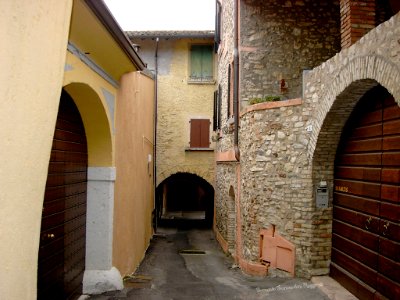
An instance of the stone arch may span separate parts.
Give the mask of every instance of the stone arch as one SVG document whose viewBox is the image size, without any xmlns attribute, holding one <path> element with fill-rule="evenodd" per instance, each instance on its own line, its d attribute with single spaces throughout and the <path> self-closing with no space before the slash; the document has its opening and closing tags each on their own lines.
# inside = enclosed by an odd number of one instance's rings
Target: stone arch
<svg viewBox="0 0 400 300">
<path fill-rule="evenodd" d="M 214 199 L 214 187 L 207 181 L 196 174 L 184 172 L 178 172 L 173 174 L 161 182 L 156 189 L 157 209 L 161 212 L 156 215 L 161 219 L 204 219 L 207 225 L 211 225 L 213 221 Z M 200 216 L 203 212 L 205 216 Z"/>
<path fill-rule="evenodd" d="M 397 82 L 400 82 L 400 70 L 398 66 L 390 62 L 386 59 L 377 55 L 368 55 L 353 58 L 351 61 L 344 60 L 345 64 L 338 67 L 337 70 L 331 73 L 338 73 L 333 82 L 320 82 L 327 87 L 321 98 L 323 100 L 317 108 L 314 114 L 318 119 L 316 120 L 310 141 L 309 154 L 312 159 L 312 173 L 313 183 L 315 184 L 320 180 L 327 180 L 332 184 L 334 158 L 343 127 L 353 109 L 360 98 L 370 89 L 379 84 L 386 88 L 394 97 L 397 103 L 400 103 L 400 87 Z"/>
<path fill-rule="evenodd" d="M 158 174 L 157 175 L 157 181 L 156 185 L 157 187 L 166 179 L 175 174 L 180 173 L 188 173 L 196 175 L 205 180 L 213 187 L 214 187 L 213 173 L 209 170 L 203 170 L 200 168 L 196 168 L 196 166 L 184 165 L 180 165 L 178 164 L 173 167 L 165 171 Z"/>
<path fill-rule="evenodd" d="M 115 179 L 114 156 L 112 126 L 112 118 L 107 116 L 112 115 L 113 111 L 108 114 L 108 109 L 98 92 L 87 83 L 77 82 L 73 82 L 64 86 L 64 90 L 69 94 L 77 106 L 83 122 L 87 141 L 88 155 L 87 188 L 86 240 L 86 264 L 83 282 L 83 293 L 97 293 L 115 289 L 122 289 L 122 278 L 120 273 L 112 264 L 113 220 L 114 196 L 114 185 Z M 101 238 L 99 238 L 99 232 L 101 232 Z"/>
<path fill-rule="evenodd" d="M 340 109 L 344 109 L 343 113 L 340 113 L 341 117 L 348 117 L 358 100 L 364 93 L 375 85 L 379 84 L 386 88 L 394 97 L 396 102 L 400 104 L 400 85 L 397 83 L 400 82 L 400 67 L 394 64 L 383 57 L 376 55 L 367 55 L 354 58 L 350 61 L 344 60 L 345 64 L 340 66 L 335 70 L 330 72 L 332 76 L 327 76 L 327 80 L 331 80 L 332 77 L 336 78 L 331 82 L 321 82 L 326 88 L 321 96 L 322 101 L 313 114 L 317 117 L 311 137 L 309 154 L 312 158 L 317 150 L 317 144 L 324 129 L 329 123 L 325 120 L 331 112 L 336 112 Z M 342 100 L 349 95 L 351 100 L 349 103 L 343 103 L 349 100 Z M 332 63 L 334 62 L 327 62 L 327 64 Z"/>
<path fill-rule="evenodd" d="M 70 83 L 63 88 L 73 99 L 82 117 L 86 133 L 88 146 L 88 163 L 90 167 L 106 167 L 113 166 L 113 154 L 112 127 L 107 116 L 107 110 L 103 104 L 100 97 L 97 92 L 88 85 L 84 83 Z"/>
<path fill-rule="evenodd" d="M 397 85 L 400 80 L 400 72 L 399 67 L 379 56 L 375 55 L 367 55 L 354 58 L 350 60 L 343 58 L 344 63 L 335 68 L 332 61 L 326 63 L 326 68 L 331 70 L 328 74 L 321 74 L 320 78 L 328 78 L 317 83 L 323 87 L 320 97 L 321 100 L 317 105 L 313 114 L 315 117 L 308 150 L 308 154 L 311 162 L 311 173 L 310 190 L 314 191 L 316 186 L 322 181 L 328 182 L 329 198 L 329 209 L 316 209 L 313 214 L 313 219 L 318 220 L 323 220 L 324 226 L 331 226 L 332 222 L 332 209 L 334 169 L 335 158 L 337 149 L 341 136 L 344 127 L 358 101 L 370 90 L 379 85 L 387 89 L 394 97 L 397 103 L 400 103 L 400 87 Z M 323 238 L 312 240 L 317 247 L 320 242 L 330 244 L 332 237 L 328 235 L 318 226 L 312 228 L 312 236 L 315 238 L 322 235 Z M 330 254 L 326 259 L 326 267 L 328 271 Z M 331 78 L 336 78 L 331 82 L 327 82 Z M 339 58 L 335 58 L 336 63 Z"/>
<path fill-rule="evenodd" d="M 234 187 L 230 184 L 228 195 L 229 198 L 227 202 L 228 206 L 227 208 L 228 210 L 227 235 L 228 251 L 233 255 L 235 254 L 236 240 L 236 195 Z"/>
</svg>

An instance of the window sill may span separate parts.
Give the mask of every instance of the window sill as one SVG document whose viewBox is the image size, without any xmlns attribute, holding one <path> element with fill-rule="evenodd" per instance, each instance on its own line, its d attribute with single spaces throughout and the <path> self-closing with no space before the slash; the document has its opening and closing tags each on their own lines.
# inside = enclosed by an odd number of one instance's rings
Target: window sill
<svg viewBox="0 0 400 300">
<path fill-rule="evenodd" d="M 215 150 L 212 148 L 185 148 L 185 150 L 186 152 L 199 151 L 211 152 Z"/>
<path fill-rule="evenodd" d="M 188 79 L 187 83 L 189 84 L 200 85 L 213 85 L 215 84 L 215 80 L 207 80 L 201 81 Z"/>
</svg>

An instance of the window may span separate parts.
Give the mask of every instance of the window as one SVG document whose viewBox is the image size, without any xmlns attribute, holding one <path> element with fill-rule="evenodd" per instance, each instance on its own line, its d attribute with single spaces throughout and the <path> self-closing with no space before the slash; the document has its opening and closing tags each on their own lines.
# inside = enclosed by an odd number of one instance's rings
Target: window
<svg viewBox="0 0 400 300">
<path fill-rule="evenodd" d="M 218 51 L 219 45 L 221 41 L 221 12 L 222 10 L 221 5 L 219 1 L 216 1 L 216 6 L 215 25 L 214 46 L 214 50 L 216 54 Z"/>
<path fill-rule="evenodd" d="M 195 82 L 209 82 L 213 80 L 213 45 L 192 45 L 190 52 L 191 58 L 190 81 Z"/>
<path fill-rule="evenodd" d="M 219 85 L 218 88 L 218 90 L 214 91 L 214 102 L 213 121 L 213 130 L 215 131 L 221 129 L 221 112 L 222 108 L 221 93 L 221 85 Z"/>
<path fill-rule="evenodd" d="M 210 124 L 210 120 L 208 119 L 191 119 L 190 122 L 190 148 L 209 148 L 210 146 L 210 136 L 209 132 Z"/>
</svg>

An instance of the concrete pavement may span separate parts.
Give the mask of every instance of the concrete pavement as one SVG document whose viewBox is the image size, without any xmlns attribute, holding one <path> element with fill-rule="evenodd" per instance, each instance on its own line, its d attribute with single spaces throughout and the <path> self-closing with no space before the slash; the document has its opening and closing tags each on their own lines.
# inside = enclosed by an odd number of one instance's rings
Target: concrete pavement
<svg viewBox="0 0 400 300">
<path fill-rule="evenodd" d="M 317 280 L 313 282 L 297 278 L 281 278 L 271 277 L 261 278 L 244 275 L 234 264 L 232 258 L 225 255 L 215 240 L 213 233 L 210 229 L 193 229 L 182 227 L 178 228 L 160 228 L 152 241 L 145 258 L 135 274 L 130 279 L 126 280 L 124 290 L 89 297 L 90 300 L 144 299 L 154 300 L 179 299 L 206 299 L 210 300 L 225 299 L 244 299 L 297 300 L 342 299 L 335 296 L 337 287 L 331 289 L 325 285 L 331 292 L 330 298 L 320 290 L 326 283 Z"/>
</svg>

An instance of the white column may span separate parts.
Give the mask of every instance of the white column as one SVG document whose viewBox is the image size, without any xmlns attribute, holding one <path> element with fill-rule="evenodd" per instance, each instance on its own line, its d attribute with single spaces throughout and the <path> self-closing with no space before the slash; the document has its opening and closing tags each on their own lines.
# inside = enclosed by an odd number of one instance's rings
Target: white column
<svg viewBox="0 0 400 300">
<path fill-rule="evenodd" d="M 98 294 L 113 290 L 119 290 L 123 289 L 123 283 L 121 275 L 117 269 L 112 266 L 113 219 L 114 197 L 115 167 L 88 167 L 87 209 L 86 238 L 86 265 L 83 282 L 83 294 Z"/>
</svg>

